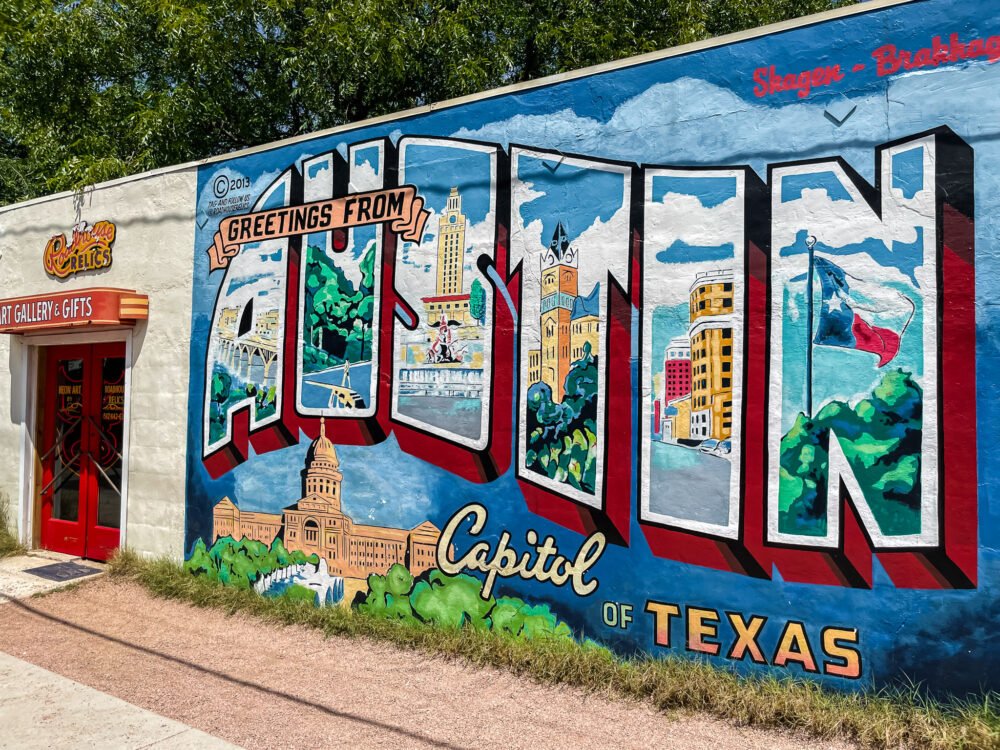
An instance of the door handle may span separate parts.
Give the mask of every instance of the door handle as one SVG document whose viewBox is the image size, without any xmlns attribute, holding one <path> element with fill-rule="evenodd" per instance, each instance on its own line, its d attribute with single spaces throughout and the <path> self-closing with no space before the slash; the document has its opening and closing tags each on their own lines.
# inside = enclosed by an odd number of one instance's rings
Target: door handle
<svg viewBox="0 0 1000 750">
<path fill-rule="evenodd" d="M 74 456 L 70 462 L 65 463 L 60 471 L 54 476 L 52 480 L 43 487 L 39 493 L 39 495 L 45 495 L 52 486 L 68 471 L 72 470 L 72 465 L 84 455 L 82 451 Z M 89 453 L 86 454 L 89 458 Z"/>
<path fill-rule="evenodd" d="M 94 467 L 96 467 L 105 480 L 116 493 L 121 498 L 121 490 L 111 479 L 98 461 L 93 458 L 92 454 L 88 453 L 87 455 Z"/>
<path fill-rule="evenodd" d="M 111 451 L 119 460 L 123 460 L 122 454 L 118 451 L 116 447 L 104 432 L 100 425 L 96 423 L 93 417 L 89 416 L 87 418 L 91 425 L 104 443 L 106 444 Z"/>
<path fill-rule="evenodd" d="M 65 429 L 61 427 L 57 429 L 57 434 L 54 442 L 46 452 L 40 457 L 40 461 L 44 462 L 60 444 L 63 436 L 66 432 L 72 430 L 82 421 L 82 417 L 79 417 L 65 428 Z"/>
</svg>

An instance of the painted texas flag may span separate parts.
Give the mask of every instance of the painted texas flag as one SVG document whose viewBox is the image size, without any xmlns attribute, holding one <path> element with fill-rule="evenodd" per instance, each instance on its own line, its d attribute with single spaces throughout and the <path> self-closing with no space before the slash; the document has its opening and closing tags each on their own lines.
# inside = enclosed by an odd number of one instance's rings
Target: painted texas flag
<svg viewBox="0 0 1000 750">
<path fill-rule="evenodd" d="M 821 283 L 821 303 L 818 328 L 814 340 L 814 344 L 853 349 L 873 353 L 879 357 L 878 367 L 884 366 L 898 354 L 902 336 L 914 314 L 915 306 L 908 297 L 894 289 L 864 281 L 847 273 L 839 266 L 821 257 L 816 257 L 814 269 Z"/>
</svg>

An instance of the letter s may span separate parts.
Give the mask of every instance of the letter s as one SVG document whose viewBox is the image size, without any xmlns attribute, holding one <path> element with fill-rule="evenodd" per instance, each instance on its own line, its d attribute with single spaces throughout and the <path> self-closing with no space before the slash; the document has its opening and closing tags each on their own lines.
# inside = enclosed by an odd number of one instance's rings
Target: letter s
<svg viewBox="0 0 1000 750">
<path fill-rule="evenodd" d="M 828 627 L 822 631 L 822 647 L 825 655 L 835 661 L 823 663 L 823 673 L 851 679 L 858 679 L 861 675 L 861 655 L 857 649 L 849 646 L 842 645 L 839 641 L 844 641 L 857 644 L 859 636 L 857 629 L 851 629 Z"/>
<path fill-rule="evenodd" d="M 767 84 L 766 77 L 767 69 L 765 68 L 757 68 L 753 74 L 753 79 L 757 84 L 753 90 L 756 97 L 761 98 L 765 96 L 767 92 Z"/>
</svg>

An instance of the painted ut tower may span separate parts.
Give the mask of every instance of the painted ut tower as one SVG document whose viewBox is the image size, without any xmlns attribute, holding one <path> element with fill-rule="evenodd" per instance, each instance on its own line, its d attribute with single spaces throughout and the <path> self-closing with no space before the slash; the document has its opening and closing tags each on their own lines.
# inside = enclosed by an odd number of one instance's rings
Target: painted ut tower
<svg viewBox="0 0 1000 750">
<path fill-rule="evenodd" d="M 571 366 L 571 319 L 574 302 L 578 294 L 578 253 L 569 243 L 564 227 L 559 223 L 548 248 L 541 256 L 541 315 L 540 319 L 541 361 L 540 373 L 542 381 L 551 387 L 553 402 L 561 402 L 565 394 L 564 389 L 565 379 Z"/>
<path fill-rule="evenodd" d="M 437 281 L 436 296 L 463 294 L 463 283 L 466 225 L 466 218 L 462 213 L 461 197 L 457 187 L 452 187 L 447 201 L 446 208 L 439 221 L 437 265 Z"/>
</svg>

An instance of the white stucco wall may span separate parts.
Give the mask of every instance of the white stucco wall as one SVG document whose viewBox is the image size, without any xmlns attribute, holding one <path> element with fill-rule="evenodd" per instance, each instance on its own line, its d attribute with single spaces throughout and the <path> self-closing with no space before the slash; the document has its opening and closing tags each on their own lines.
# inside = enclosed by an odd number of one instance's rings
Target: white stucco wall
<svg viewBox="0 0 1000 750">
<path fill-rule="evenodd" d="M 127 496 L 126 544 L 143 554 L 181 556 L 183 541 L 189 344 L 190 340 L 196 168 L 189 168 L 164 174 L 143 176 L 86 191 L 78 213 L 72 196 L 63 195 L 0 210 L 0 299 L 92 287 L 130 288 L 150 296 L 149 321 L 137 323 L 132 334 L 131 392 L 128 415 L 129 442 Z M 39 337 L 23 340 L 18 336 L 0 335 L 0 492 L 10 505 L 10 518 L 18 518 L 22 464 L 22 423 L 27 413 L 24 385 L 25 358 L 30 355 L 26 341 L 39 342 Z M 117 225 L 112 268 L 83 274 L 62 281 L 46 276 L 41 258 L 48 239 L 58 233 L 69 235 L 79 218 L 92 224 L 105 219 Z M 58 343 L 72 343 L 60 336 Z"/>
</svg>

